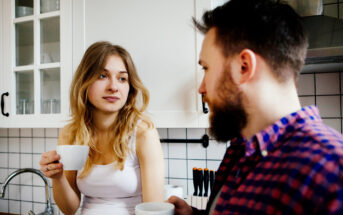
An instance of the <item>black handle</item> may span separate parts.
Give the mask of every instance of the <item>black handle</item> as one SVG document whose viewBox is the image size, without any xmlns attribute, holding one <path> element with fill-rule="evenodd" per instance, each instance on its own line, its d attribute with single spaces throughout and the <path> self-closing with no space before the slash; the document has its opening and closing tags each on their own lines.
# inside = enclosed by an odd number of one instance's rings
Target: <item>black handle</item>
<svg viewBox="0 0 343 215">
<path fill-rule="evenodd" d="M 215 172 L 212 170 L 210 170 L 210 190 L 212 191 L 215 178 Z"/>
<path fill-rule="evenodd" d="M 197 196 L 198 191 L 197 187 L 198 189 L 198 171 L 196 167 L 194 167 L 193 170 L 193 179 L 194 191 L 193 196 Z"/>
<path fill-rule="evenodd" d="M 204 94 L 202 94 L 202 105 L 203 113 L 207 114 L 209 112 L 208 108 L 207 108 L 205 103 L 204 100 Z"/>
<path fill-rule="evenodd" d="M 7 92 L 5 93 L 3 93 L 1 97 L 1 109 L 2 115 L 7 116 L 5 117 L 9 117 L 9 113 L 5 113 L 4 110 L 5 103 L 4 100 L 4 96 L 9 96 L 9 93 Z"/>
<path fill-rule="evenodd" d="M 208 196 L 208 192 L 209 178 L 209 172 L 208 168 L 205 168 L 204 171 L 204 196 L 206 197 Z"/>
<path fill-rule="evenodd" d="M 203 174 L 203 172 L 201 168 L 199 168 L 198 171 L 199 179 L 198 184 L 199 182 L 199 192 L 198 196 L 202 196 L 203 195 L 202 190 L 203 192 L 203 177 L 204 179 Z"/>
</svg>

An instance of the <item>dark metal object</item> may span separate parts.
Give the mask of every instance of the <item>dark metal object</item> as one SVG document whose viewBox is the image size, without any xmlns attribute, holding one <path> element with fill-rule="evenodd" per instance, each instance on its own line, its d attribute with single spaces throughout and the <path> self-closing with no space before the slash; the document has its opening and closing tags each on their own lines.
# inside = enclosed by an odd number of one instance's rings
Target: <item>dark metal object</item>
<svg viewBox="0 0 343 215">
<path fill-rule="evenodd" d="M 204 134 L 201 139 L 160 139 L 160 142 L 165 143 L 202 143 L 202 146 L 205 148 L 207 148 L 209 144 L 209 139 L 208 135 Z"/>
<path fill-rule="evenodd" d="M 5 113 L 4 110 L 5 104 L 4 100 L 4 96 L 9 96 L 9 94 L 7 91 L 5 94 L 4 92 L 1 96 L 1 109 L 2 115 L 7 116 L 5 117 L 9 117 L 9 113 Z"/>
</svg>

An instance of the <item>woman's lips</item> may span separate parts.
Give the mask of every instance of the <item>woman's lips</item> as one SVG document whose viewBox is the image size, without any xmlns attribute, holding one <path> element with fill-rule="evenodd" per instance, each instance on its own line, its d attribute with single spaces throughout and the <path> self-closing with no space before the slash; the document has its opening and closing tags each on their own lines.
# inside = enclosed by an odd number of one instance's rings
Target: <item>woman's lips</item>
<svg viewBox="0 0 343 215">
<path fill-rule="evenodd" d="M 104 97 L 103 97 L 106 101 L 113 102 L 117 101 L 118 99 L 119 101 L 119 98 L 115 96 L 106 96 Z"/>
</svg>

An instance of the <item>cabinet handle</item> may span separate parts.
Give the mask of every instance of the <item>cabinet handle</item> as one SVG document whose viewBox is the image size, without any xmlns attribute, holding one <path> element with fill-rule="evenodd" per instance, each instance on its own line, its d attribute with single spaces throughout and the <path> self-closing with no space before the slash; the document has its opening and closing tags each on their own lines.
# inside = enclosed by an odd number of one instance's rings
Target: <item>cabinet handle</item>
<svg viewBox="0 0 343 215">
<path fill-rule="evenodd" d="M 4 113 L 4 105 L 5 107 L 4 100 L 4 96 L 9 96 L 9 94 L 7 91 L 5 94 L 4 92 L 1 96 L 1 109 L 2 115 L 7 116 L 5 117 L 9 117 L 9 113 Z"/>
<path fill-rule="evenodd" d="M 209 111 L 207 107 L 206 108 L 206 103 L 204 101 L 204 94 L 202 94 L 202 105 L 203 113 L 207 114 Z"/>
</svg>

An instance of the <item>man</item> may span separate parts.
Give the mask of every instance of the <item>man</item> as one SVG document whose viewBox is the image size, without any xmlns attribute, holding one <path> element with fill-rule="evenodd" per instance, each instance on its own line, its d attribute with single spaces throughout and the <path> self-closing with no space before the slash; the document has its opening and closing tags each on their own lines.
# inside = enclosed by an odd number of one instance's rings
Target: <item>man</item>
<svg viewBox="0 0 343 215">
<path fill-rule="evenodd" d="M 200 211 L 191 207 L 184 201 L 176 197 L 171 197 L 168 201 L 174 204 L 176 214 L 323 214 L 343 214 L 343 136 L 322 123 L 318 109 L 313 106 L 301 108 L 297 94 L 296 81 L 306 58 L 307 40 L 299 17 L 290 6 L 275 0 L 232 0 L 224 5 L 204 14 L 202 24 L 195 21 L 196 27 L 205 34 L 199 61 L 204 70 L 204 77 L 198 92 L 204 95 L 210 109 L 210 132 L 219 141 L 231 140 L 230 145 L 217 172 L 214 188 L 209 199 L 206 211 Z"/>
</svg>

